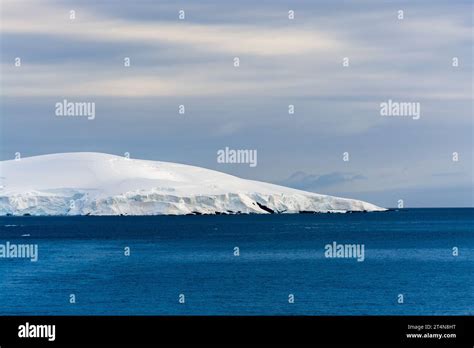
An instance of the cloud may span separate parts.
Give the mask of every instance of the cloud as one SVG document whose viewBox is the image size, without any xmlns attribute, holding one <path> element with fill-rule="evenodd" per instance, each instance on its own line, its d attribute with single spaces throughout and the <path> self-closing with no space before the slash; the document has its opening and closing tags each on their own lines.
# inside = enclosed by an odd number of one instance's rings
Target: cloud
<svg viewBox="0 0 474 348">
<path fill-rule="evenodd" d="M 299 171 L 294 173 L 288 178 L 280 182 L 281 185 L 287 186 L 299 189 L 317 192 L 322 189 L 330 188 L 339 185 L 350 183 L 361 180 L 368 180 L 365 176 L 358 174 L 354 173 L 340 172 L 334 172 L 326 174 L 320 175 L 311 174 L 307 174 L 301 171 Z"/>
<path fill-rule="evenodd" d="M 449 69 L 450 57 L 442 61 L 438 58 L 448 50 L 459 56 L 464 67 L 469 64 L 469 52 L 453 48 L 461 43 L 469 41 L 472 28 L 452 13 L 421 15 L 412 10 L 404 23 L 386 23 L 394 18 L 393 8 L 361 4 L 363 11 L 351 8 L 342 13 L 333 13 L 334 8 L 323 3 L 324 15 L 316 11 L 317 7 L 303 1 L 298 18 L 291 22 L 286 18 L 286 6 L 253 6 L 251 23 L 242 11 L 236 11 L 233 22 L 225 23 L 221 21 L 177 20 L 176 13 L 165 20 L 162 16 L 157 20 L 141 20 L 137 13 L 129 19 L 123 11 L 119 15 L 104 4 L 79 6 L 75 3 L 60 2 L 2 1 L 1 30 L 4 43 L 2 53 L 3 96 L 54 96 L 62 94 L 124 97 L 257 95 L 283 97 L 356 98 L 378 102 L 383 98 L 403 98 L 408 95 L 427 99 L 472 100 L 471 85 L 465 74 L 456 74 Z M 149 10 L 157 15 L 158 11 L 152 3 L 135 4 L 142 16 Z M 21 56 L 24 63 L 21 69 L 13 67 L 13 57 Z M 127 71 L 123 66 L 123 57 L 131 57 L 132 67 Z M 342 58 L 348 56 L 351 60 L 351 68 L 342 68 Z M 235 55 L 241 59 L 241 68 L 232 67 Z M 72 7 L 76 12 L 76 19 L 71 21 L 68 14 Z M 436 27 L 436 38 L 430 36 L 430 27 Z M 191 6 L 189 17 L 200 10 Z M 175 5 L 166 2 L 165 11 Z M 227 8 L 226 18 L 233 17 Z"/>
<path fill-rule="evenodd" d="M 144 22 L 119 18 L 112 18 L 87 10 L 76 9 L 76 19 L 70 21 L 69 16 L 70 8 L 63 6 L 53 6 L 47 3 L 36 3 L 8 2 L 2 7 L 3 33 L 29 33 L 67 37 L 74 40 L 88 40 L 93 41 L 142 43 L 152 47 L 165 43 L 171 43 L 177 46 L 184 46 L 197 50 L 227 54 L 274 56 L 279 55 L 298 55 L 318 51 L 326 51 L 341 47 L 343 43 L 328 32 L 320 32 L 301 27 L 287 27 L 250 24 L 199 24 L 185 21 L 163 22 Z"/>
</svg>

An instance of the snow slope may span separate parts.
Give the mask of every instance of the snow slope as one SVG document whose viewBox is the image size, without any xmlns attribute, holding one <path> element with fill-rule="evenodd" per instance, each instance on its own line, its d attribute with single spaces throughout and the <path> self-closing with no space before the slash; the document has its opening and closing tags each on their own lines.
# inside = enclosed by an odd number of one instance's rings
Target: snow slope
<svg viewBox="0 0 474 348">
<path fill-rule="evenodd" d="M 366 202 L 317 194 L 266 183 L 242 179 L 228 174 L 193 166 L 164 162 L 130 159 L 113 155 L 98 153 L 61 153 L 0 162 L 0 215 L 10 214 L 15 215 L 121 215 L 187 214 L 194 213 L 210 214 L 219 213 L 267 213 L 272 212 L 297 213 L 302 211 L 323 212 L 367 211 L 380 211 L 384 209 Z"/>
</svg>

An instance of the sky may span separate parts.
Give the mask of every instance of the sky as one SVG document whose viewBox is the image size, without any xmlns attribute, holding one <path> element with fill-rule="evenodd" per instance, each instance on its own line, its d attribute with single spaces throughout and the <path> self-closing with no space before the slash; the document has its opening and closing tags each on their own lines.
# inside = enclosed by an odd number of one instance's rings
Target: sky
<svg viewBox="0 0 474 348">
<path fill-rule="evenodd" d="M 179 162 L 217 170 L 245 178 L 270 182 L 321 193 L 366 200 L 379 206 L 396 207 L 402 199 L 405 207 L 470 207 L 474 206 L 473 181 L 473 6 L 471 1 L 155 1 L 148 0 L 126 1 L 104 0 L 99 1 L 1 0 L 0 5 L 0 115 L 0 160 L 12 159 L 19 152 L 22 157 L 61 152 L 91 151 L 122 155 L 128 152 L 132 158 Z M 55 105 L 65 99 L 71 102 L 95 102 L 95 118 L 56 116 Z M 254 167 L 246 163 L 218 163 L 217 151 L 224 148 L 257 150 L 258 164 Z M 381 115 L 381 104 L 390 101 L 419 104 L 420 118 Z M 185 105 L 185 114 L 179 114 L 179 105 Z M 130 58 L 130 66 L 124 66 L 125 57 Z M 294 114 L 288 113 L 289 105 L 294 105 Z M 238 56 L 240 65 L 233 65 Z M 183 9 L 184 19 L 178 18 Z"/>
</svg>

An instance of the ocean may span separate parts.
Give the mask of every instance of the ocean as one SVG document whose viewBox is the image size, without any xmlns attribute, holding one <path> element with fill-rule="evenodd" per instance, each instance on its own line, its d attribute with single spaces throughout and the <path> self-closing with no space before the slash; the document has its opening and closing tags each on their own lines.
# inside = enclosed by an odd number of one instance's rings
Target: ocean
<svg viewBox="0 0 474 348">
<path fill-rule="evenodd" d="M 373 213 L 330 214 L 202 216 L 92 217 L 0 217 L 0 245 L 37 245 L 37 259 L 12 257 L 4 252 L 0 260 L 0 315 L 470 315 L 474 314 L 474 208 L 410 209 Z"/>
</svg>

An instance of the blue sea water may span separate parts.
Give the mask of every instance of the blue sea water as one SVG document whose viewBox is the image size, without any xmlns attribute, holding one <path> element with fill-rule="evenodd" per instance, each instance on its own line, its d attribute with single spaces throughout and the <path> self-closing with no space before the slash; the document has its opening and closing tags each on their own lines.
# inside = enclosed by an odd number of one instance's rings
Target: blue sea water
<svg viewBox="0 0 474 348">
<path fill-rule="evenodd" d="M 38 244 L 39 256 L 37 263 L 26 259 L 0 258 L 0 315 L 408 315 L 455 315 L 474 314 L 474 209 L 406 209 L 381 213 L 290 215 L 184 216 L 122 217 L 0 217 L 0 243 Z M 325 258 L 325 244 L 364 244 L 365 258 L 362 263 L 353 258 Z M 124 256 L 124 247 L 130 247 L 131 256 Z M 179 302 L 179 294 L 185 294 L 185 304 Z M 75 295 L 76 303 L 70 304 L 70 293 Z M 234 247 L 240 248 L 240 256 L 234 256 Z M 458 247 L 459 255 L 453 256 L 453 247 Z M 294 303 L 289 303 L 289 293 L 294 295 Z M 403 303 L 398 303 L 399 294 L 403 295 Z"/>
</svg>

